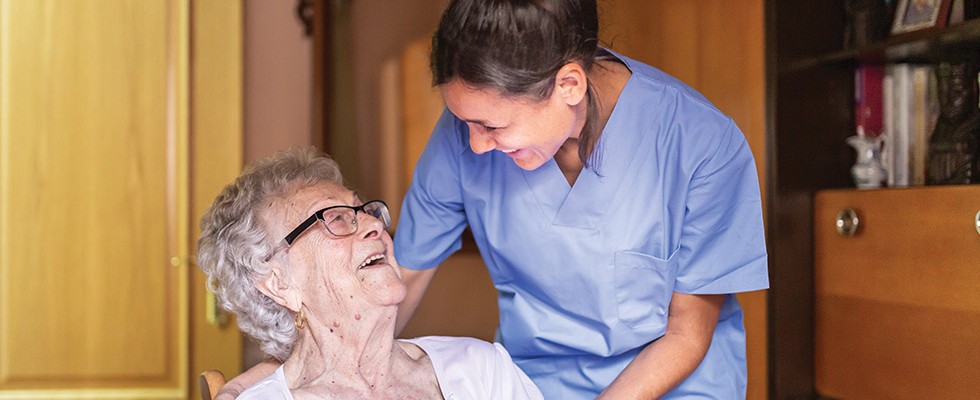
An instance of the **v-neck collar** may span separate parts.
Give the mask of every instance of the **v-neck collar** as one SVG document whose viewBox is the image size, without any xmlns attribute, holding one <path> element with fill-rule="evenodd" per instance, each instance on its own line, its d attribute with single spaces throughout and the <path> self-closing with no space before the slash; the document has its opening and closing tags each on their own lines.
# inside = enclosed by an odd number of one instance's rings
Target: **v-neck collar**
<svg viewBox="0 0 980 400">
<path fill-rule="evenodd" d="M 598 154 L 595 165 L 583 168 L 574 184 L 570 186 L 553 157 L 539 168 L 530 171 L 522 170 L 528 185 L 534 196 L 552 221 L 552 225 L 557 226 L 586 229 L 595 229 L 608 209 L 612 204 L 636 153 L 643 135 L 632 131 L 643 127 L 636 125 L 634 120 L 621 114 L 634 115 L 639 105 L 635 104 L 637 96 L 633 94 L 637 69 L 633 66 L 633 61 L 615 52 L 608 51 L 629 69 L 631 73 L 600 136 L 595 150 Z"/>
</svg>

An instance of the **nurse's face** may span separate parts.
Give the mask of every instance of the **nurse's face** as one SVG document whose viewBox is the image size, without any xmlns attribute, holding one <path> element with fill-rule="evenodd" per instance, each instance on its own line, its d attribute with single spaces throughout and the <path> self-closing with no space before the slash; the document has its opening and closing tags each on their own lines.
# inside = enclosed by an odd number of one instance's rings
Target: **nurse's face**
<svg viewBox="0 0 980 400">
<path fill-rule="evenodd" d="M 535 101 L 519 97 L 505 96 L 495 89 L 477 88 L 457 79 L 440 86 L 443 98 L 451 112 L 466 123 L 470 132 L 470 147 L 475 153 L 480 154 L 494 150 L 500 151 L 511 157 L 518 166 L 526 170 L 534 170 L 552 158 L 566 141 L 577 139 L 584 125 L 586 113 L 583 90 L 575 91 L 585 87 L 584 74 L 573 85 L 582 85 L 578 88 L 561 86 L 569 82 L 559 79 L 551 96 L 543 100 Z"/>
</svg>

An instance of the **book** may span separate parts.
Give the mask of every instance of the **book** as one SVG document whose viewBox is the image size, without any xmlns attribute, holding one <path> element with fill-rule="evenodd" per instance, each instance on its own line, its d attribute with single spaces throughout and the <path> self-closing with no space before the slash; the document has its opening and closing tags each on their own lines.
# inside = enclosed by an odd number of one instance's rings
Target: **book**
<svg viewBox="0 0 980 400">
<path fill-rule="evenodd" d="M 892 153 L 895 135 L 894 98 L 894 76 L 890 69 L 883 78 L 882 87 L 882 95 L 883 109 L 882 114 L 883 124 L 882 128 L 883 146 L 881 157 L 883 166 L 886 171 L 886 185 L 890 187 L 896 186 L 895 179 L 894 155 Z"/>
<path fill-rule="evenodd" d="M 932 64 L 887 64 L 883 81 L 883 134 L 885 138 L 882 157 L 886 170 L 888 187 L 901 187 L 922 185 L 926 184 L 926 170 L 928 162 L 929 141 L 939 114 L 935 68 Z"/>
<path fill-rule="evenodd" d="M 936 83 L 933 65 L 916 65 L 911 67 L 911 82 L 912 86 L 911 101 L 909 113 L 910 120 L 909 145 L 909 172 L 910 185 L 919 186 L 926 184 L 926 170 L 928 161 L 929 143 L 938 115 L 938 102 L 936 92 Z"/>
<path fill-rule="evenodd" d="M 857 134 L 874 138 L 881 135 L 883 127 L 883 94 L 882 83 L 884 75 L 884 67 L 880 65 L 861 65 L 855 71 L 855 127 Z"/>
<path fill-rule="evenodd" d="M 905 187 L 910 184 L 909 155 L 909 141 L 911 129 L 909 113 L 911 102 L 911 64 L 891 64 L 884 67 L 890 83 L 890 106 L 885 112 L 888 116 L 889 124 L 892 130 L 888 133 L 884 147 L 884 153 L 888 161 L 886 165 L 890 179 L 887 184 L 892 187 Z"/>
</svg>

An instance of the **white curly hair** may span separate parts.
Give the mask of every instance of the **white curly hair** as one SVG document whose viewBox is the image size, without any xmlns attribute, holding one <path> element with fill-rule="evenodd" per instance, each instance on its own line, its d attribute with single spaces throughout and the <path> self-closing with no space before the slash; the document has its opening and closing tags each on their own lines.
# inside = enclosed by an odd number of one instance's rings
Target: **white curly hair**
<svg viewBox="0 0 980 400">
<path fill-rule="evenodd" d="M 271 238 L 259 220 L 262 206 L 271 200 L 288 198 L 299 190 L 325 181 L 343 185 L 343 178 L 336 162 L 328 156 L 320 153 L 314 147 L 294 147 L 252 164 L 232 183 L 225 187 L 202 217 L 201 224 L 201 236 L 198 242 L 197 262 L 206 275 L 208 289 L 213 292 L 221 307 L 236 315 L 240 330 L 259 344 L 261 350 L 280 361 L 284 361 L 290 355 L 297 336 L 294 317 L 289 309 L 278 304 L 258 290 L 257 283 L 271 273 L 270 265 L 264 262 L 281 238 Z"/>
</svg>

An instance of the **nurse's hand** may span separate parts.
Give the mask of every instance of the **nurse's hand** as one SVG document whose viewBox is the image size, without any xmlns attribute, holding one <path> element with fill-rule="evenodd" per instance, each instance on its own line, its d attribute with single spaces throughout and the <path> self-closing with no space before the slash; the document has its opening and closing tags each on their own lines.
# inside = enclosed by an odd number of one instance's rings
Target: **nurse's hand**
<svg viewBox="0 0 980 400">
<path fill-rule="evenodd" d="M 244 391 L 244 390 L 272 374 L 281 365 L 278 361 L 272 360 L 267 360 L 258 364 L 227 382 L 221 388 L 214 400 L 233 400 Z"/>
<path fill-rule="evenodd" d="M 696 369 L 703 359 L 710 345 L 725 295 L 693 295 L 674 292 L 670 303 L 666 333 L 642 350 L 619 376 L 599 395 L 596 399 L 649 399 L 662 397 L 686 379 Z"/>
</svg>

